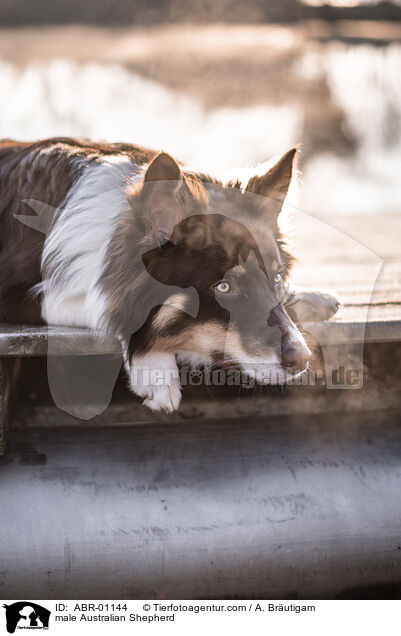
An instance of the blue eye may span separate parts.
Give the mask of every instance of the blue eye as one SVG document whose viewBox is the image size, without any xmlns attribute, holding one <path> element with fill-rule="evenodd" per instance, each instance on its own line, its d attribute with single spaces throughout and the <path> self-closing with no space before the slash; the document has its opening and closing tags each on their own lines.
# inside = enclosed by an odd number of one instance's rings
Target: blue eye
<svg viewBox="0 0 401 636">
<path fill-rule="evenodd" d="M 226 294 L 230 292 L 231 290 L 231 285 L 226 281 L 220 281 L 216 286 L 215 284 L 215 289 L 221 293 Z"/>
</svg>

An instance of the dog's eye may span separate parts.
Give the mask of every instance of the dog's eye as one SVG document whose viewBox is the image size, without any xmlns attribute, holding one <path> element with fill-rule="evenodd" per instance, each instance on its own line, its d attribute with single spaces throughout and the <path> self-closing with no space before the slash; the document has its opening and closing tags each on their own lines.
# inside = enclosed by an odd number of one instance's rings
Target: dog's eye
<svg viewBox="0 0 401 636">
<path fill-rule="evenodd" d="M 231 285 L 226 281 L 220 281 L 216 286 L 215 284 L 215 289 L 221 293 L 223 293 L 225 294 L 231 291 Z"/>
<path fill-rule="evenodd" d="M 274 284 L 275 286 L 279 286 L 281 283 L 283 279 L 282 274 L 281 272 L 277 272 L 275 275 L 274 280 Z"/>
</svg>

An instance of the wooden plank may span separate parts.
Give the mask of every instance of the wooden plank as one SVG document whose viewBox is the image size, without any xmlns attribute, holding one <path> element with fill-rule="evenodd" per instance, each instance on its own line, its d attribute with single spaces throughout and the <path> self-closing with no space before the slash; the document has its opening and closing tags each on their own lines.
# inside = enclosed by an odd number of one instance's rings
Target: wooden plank
<svg viewBox="0 0 401 636">
<path fill-rule="evenodd" d="M 85 422 L 65 412 L 50 404 L 41 404 L 21 407 L 13 420 L 13 429 L 17 428 L 21 430 L 44 428 L 106 428 L 112 427 L 116 428 L 177 423 L 194 420 L 200 422 L 215 420 L 237 420 L 251 417 L 262 418 L 268 413 L 269 418 L 285 416 L 297 417 L 302 415 L 344 413 L 360 413 L 362 406 L 365 411 L 371 413 L 386 409 L 396 412 L 401 409 L 401 396 L 397 386 L 385 389 L 381 386 L 376 389 L 371 384 L 361 390 L 356 397 L 355 391 L 331 391 L 321 390 L 317 387 L 290 387 L 286 389 L 286 398 L 269 394 L 267 389 L 264 394 L 256 394 L 251 390 L 243 390 L 240 397 L 232 392 L 227 395 L 221 394 L 217 397 L 206 396 L 200 391 L 200 395 L 196 394 L 197 386 L 190 394 L 186 394 L 177 411 L 172 414 L 154 412 L 142 406 L 141 401 L 133 395 L 129 401 L 124 400 L 112 402 L 104 412 Z"/>
<path fill-rule="evenodd" d="M 401 320 L 393 320 L 379 321 L 380 320 L 366 323 L 362 322 L 337 322 L 331 321 L 324 323 L 306 323 L 302 325 L 302 330 L 315 336 L 319 343 L 323 345 L 337 345 L 349 343 L 353 343 L 374 342 L 378 343 L 391 342 L 397 342 L 401 341 Z"/>
<path fill-rule="evenodd" d="M 366 305 L 370 304 L 369 321 L 401 320 L 401 257 L 398 238 L 401 234 L 401 215 L 344 215 L 328 221 L 315 219 L 306 214 L 295 213 L 292 250 L 297 258 L 292 277 L 295 283 L 300 286 L 326 289 L 339 295 L 344 304 L 335 320 L 358 322 L 358 313 L 366 311 Z"/>
<path fill-rule="evenodd" d="M 0 357 L 8 357 L 19 356 L 26 357 L 52 355 L 113 355 L 121 352 L 120 344 L 117 339 L 105 339 L 85 328 L 65 327 L 36 327 L 5 325 L 0 325 Z M 322 323 L 307 323 L 302 325 L 302 329 L 314 335 L 321 344 L 342 344 L 350 342 L 389 342 L 401 340 L 401 304 L 369 308 L 365 305 L 343 307 L 337 319 Z M 365 316 L 369 309 L 367 322 L 360 317 Z"/>
<path fill-rule="evenodd" d="M 20 356 L 24 357 L 50 355 L 81 355 L 114 354 L 121 352 L 121 348 L 117 339 L 105 338 L 85 328 L 45 326 L 16 326 L 1 324 L 0 329 L 0 357 Z"/>
</svg>

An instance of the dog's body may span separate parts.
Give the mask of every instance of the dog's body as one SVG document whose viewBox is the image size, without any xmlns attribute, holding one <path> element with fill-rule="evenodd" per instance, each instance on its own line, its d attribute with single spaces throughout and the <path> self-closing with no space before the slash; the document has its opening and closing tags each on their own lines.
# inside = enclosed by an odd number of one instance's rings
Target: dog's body
<svg viewBox="0 0 401 636">
<path fill-rule="evenodd" d="M 251 179 L 243 192 L 239 183 L 226 185 L 182 169 L 169 155 L 126 144 L 98 144 L 70 139 L 53 139 L 29 144 L 10 141 L 0 142 L 0 322 L 39 323 L 85 326 L 120 337 L 131 387 L 151 409 L 171 411 L 178 407 L 181 395 L 177 372 L 177 358 L 195 365 L 219 362 L 239 365 L 244 371 L 256 370 L 256 378 L 279 384 L 305 367 L 311 354 L 286 309 L 286 283 L 292 262 L 278 229 L 277 218 L 290 183 L 295 149 L 287 153 L 265 176 Z M 296 297 L 297 320 L 327 319 L 339 306 L 334 297 L 316 293 L 305 293 Z M 169 378 L 160 384 L 145 386 L 138 372 L 144 368 L 166 372 Z M 276 378 L 266 380 L 266 370 Z"/>
</svg>

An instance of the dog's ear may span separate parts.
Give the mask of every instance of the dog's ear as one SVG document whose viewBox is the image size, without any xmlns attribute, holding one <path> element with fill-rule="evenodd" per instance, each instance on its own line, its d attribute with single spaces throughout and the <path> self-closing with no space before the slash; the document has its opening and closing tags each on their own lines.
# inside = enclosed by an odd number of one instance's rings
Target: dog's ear
<svg viewBox="0 0 401 636">
<path fill-rule="evenodd" d="M 181 181 L 182 183 L 183 176 L 180 168 L 176 161 L 167 153 L 162 152 L 155 157 L 148 167 L 144 177 L 144 182 L 153 182 L 176 181 L 178 186 Z"/>
<path fill-rule="evenodd" d="M 251 178 L 246 187 L 245 191 L 260 195 L 266 198 L 266 207 L 270 214 L 278 216 L 280 212 L 291 182 L 293 171 L 294 158 L 298 149 L 292 148 L 279 159 L 279 161 L 262 176 L 258 176 Z"/>
<path fill-rule="evenodd" d="M 200 212 L 207 199 L 206 191 L 197 176 L 188 173 L 184 174 L 177 162 L 167 153 L 161 153 L 152 160 L 145 173 L 143 184 L 143 192 L 146 198 L 147 215 L 152 227 L 152 235 L 156 243 L 160 245 L 172 239 L 173 228 L 190 213 Z"/>
<path fill-rule="evenodd" d="M 175 195 L 179 192 L 184 184 L 184 177 L 178 164 L 171 156 L 166 153 L 160 153 L 153 160 L 148 167 L 144 176 L 144 187 L 147 193 L 148 207 L 147 213 L 152 225 L 152 234 L 157 244 L 161 245 L 169 240 L 174 227 L 180 220 L 180 215 L 177 207 Z"/>
</svg>

